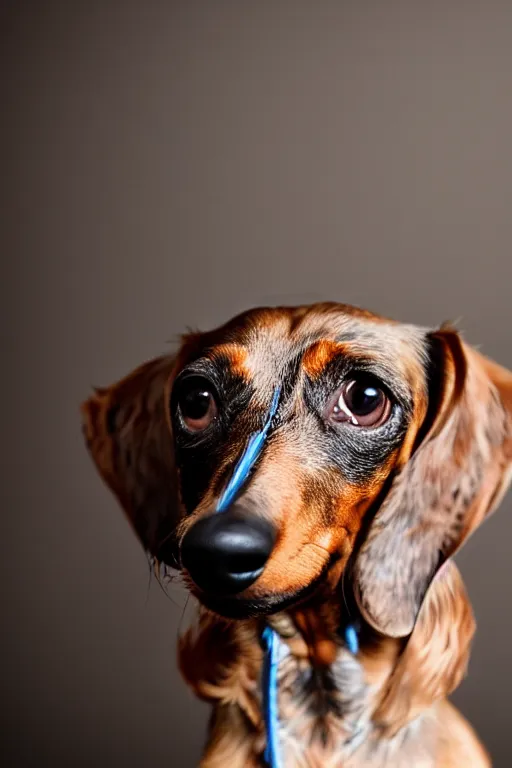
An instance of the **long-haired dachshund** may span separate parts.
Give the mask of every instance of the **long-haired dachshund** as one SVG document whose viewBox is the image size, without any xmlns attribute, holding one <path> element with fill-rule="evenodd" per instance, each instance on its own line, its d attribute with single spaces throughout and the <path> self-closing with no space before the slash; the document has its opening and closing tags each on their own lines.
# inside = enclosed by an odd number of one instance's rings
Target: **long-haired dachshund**
<svg viewBox="0 0 512 768">
<path fill-rule="evenodd" d="M 202 768 L 249 768 L 253 766 L 442 767 L 478 768 L 491 762 L 472 729 L 447 699 L 465 674 L 475 624 L 471 607 L 452 555 L 500 502 L 509 484 L 512 455 L 512 374 L 467 345 L 451 327 L 432 330 L 398 323 L 353 307 L 332 303 L 294 308 L 262 308 L 244 313 L 212 332 L 187 334 L 178 353 L 147 362 L 117 384 L 98 390 L 82 407 L 85 437 L 96 467 L 121 504 L 140 541 L 155 562 L 179 571 L 200 605 L 197 623 L 180 639 L 179 664 L 185 679 L 198 696 L 214 705 Z"/>
</svg>

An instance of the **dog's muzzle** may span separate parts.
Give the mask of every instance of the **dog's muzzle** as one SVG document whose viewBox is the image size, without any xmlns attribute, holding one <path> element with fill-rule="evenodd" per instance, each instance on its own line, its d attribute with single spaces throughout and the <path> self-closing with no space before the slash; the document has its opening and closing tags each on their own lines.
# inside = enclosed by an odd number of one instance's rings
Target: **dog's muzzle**
<svg viewBox="0 0 512 768">
<path fill-rule="evenodd" d="M 199 520 L 188 531 L 181 543 L 181 563 L 197 586 L 204 592 L 219 596 L 236 594 L 245 590 L 261 575 L 274 547 L 276 533 L 274 529 L 267 521 L 246 512 L 239 505 L 235 505 L 222 514 L 213 514 Z"/>
</svg>

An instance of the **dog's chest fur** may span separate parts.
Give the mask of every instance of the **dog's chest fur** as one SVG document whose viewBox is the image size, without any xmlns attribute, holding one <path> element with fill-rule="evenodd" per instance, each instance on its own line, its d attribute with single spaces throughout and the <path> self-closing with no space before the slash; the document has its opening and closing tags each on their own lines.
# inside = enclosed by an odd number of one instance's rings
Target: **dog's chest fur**
<svg viewBox="0 0 512 768">
<path fill-rule="evenodd" d="M 363 666 L 346 649 L 340 648 L 333 664 L 327 667 L 314 668 L 307 659 L 296 658 L 285 642 L 281 641 L 278 674 L 279 736 L 285 765 L 327 765 L 326 760 L 340 759 L 341 755 L 353 752 L 367 738 L 370 728 L 369 715 L 372 690 L 365 680 Z"/>
<path fill-rule="evenodd" d="M 278 676 L 279 730 L 280 748 L 284 766 L 292 768 L 321 768 L 372 766 L 411 767 L 411 753 L 407 748 L 408 741 L 414 749 L 414 764 L 426 768 L 433 765 L 433 738 L 428 738 L 429 718 L 423 717 L 406 726 L 393 738 L 384 740 L 372 719 L 376 704 L 382 691 L 379 682 L 369 683 L 363 664 L 343 646 L 339 648 L 334 663 L 323 669 L 314 669 L 308 660 L 295 657 L 285 642 L 281 642 Z M 418 757 L 418 741 L 423 742 L 424 756 Z"/>
<path fill-rule="evenodd" d="M 436 763 L 440 734 L 439 714 L 434 706 L 426 709 L 391 733 L 375 716 L 387 688 L 397 658 L 395 642 L 383 644 L 372 652 L 364 648 L 356 657 L 338 640 L 331 663 L 322 665 L 312 664 L 307 644 L 297 630 L 290 636 L 290 622 L 282 621 L 278 625 L 289 635 L 280 637 L 277 675 L 279 748 L 284 768 L 406 768 L 412 765 L 422 768 L 433 768 Z M 237 768 L 262 766 L 262 755 L 266 741 L 262 715 L 263 707 L 262 684 L 262 653 L 258 638 L 258 624 L 252 621 L 224 623 L 204 612 L 198 628 L 185 633 L 180 644 L 180 666 L 185 678 L 199 696 L 215 705 L 206 753 L 201 768 L 218 768 L 227 765 Z"/>
</svg>

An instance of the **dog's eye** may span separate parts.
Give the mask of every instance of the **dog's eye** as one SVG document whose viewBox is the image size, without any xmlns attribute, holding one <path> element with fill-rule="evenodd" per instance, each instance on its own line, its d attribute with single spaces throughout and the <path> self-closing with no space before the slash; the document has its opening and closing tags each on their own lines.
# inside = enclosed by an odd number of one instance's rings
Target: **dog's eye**
<svg viewBox="0 0 512 768">
<path fill-rule="evenodd" d="M 382 385 L 374 379 L 367 377 L 361 377 L 348 380 L 344 383 L 331 410 L 331 418 L 337 422 L 348 422 L 356 426 L 367 427 L 374 427 L 381 426 L 388 419 L 391 412 L 391 402 Z"/>
<path fill-rule="evenodd" d="M 199 432 L 205 430 L 214 420 L 217 414 L 217 406 L 212 386 L 206 379 L 195 377 L 189 377 L 183 381 L 179 389 L 177 403 L 183 422 L 187 429 L 192 432 Z"/>
</svg>

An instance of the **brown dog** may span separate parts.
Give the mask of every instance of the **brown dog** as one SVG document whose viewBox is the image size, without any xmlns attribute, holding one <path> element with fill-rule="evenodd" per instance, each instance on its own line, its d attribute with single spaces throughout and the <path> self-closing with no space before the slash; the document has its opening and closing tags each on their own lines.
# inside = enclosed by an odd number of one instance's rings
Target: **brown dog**
<svg viewBox="0 0 512 768">
<path fill-rule="evenodd" d="M 262 717 L 261 630 L 269 624 L 280 636 L 277 678 L 280 753 L 282 766 L 424 766 L 474 768 L 491 764 L 469 725 L 447 700 L 465 673 L 474 626 L 472 611 L 452 555 L 499 503 L 509 483 L 512 457 L 512 375 L 465 344 L 452 328 L 434 331 L 397 323 L 345 305 L 325 304 L 306 307 L 251 310 L 211 333 L 187 335 L 177 355 L 150 361 L 118 383 L 97 393 L 83 405 L 84 432 L 96 467 L 121 504 L 147 552 L 160 563 L 182 571 L 186 583 L 201 605 L 198 623 L 181 641 L 180 668 L 197 695 L 214 705 L 203 767 L 242 768 L 261 765 L 267 737 Z M 350 648 L 342 632 L 349 625 L 358 636 L 358 648 Z"/>
</svg>

